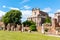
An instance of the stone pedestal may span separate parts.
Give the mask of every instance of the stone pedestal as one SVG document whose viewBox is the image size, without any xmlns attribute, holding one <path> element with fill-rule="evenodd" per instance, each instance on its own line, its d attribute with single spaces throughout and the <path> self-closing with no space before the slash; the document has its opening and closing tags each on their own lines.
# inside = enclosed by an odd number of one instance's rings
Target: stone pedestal
<svg viewBox="0 0 60 40">
<path fill-rule="evenodd" d="M 32 30 L 28 30 L 28 33 L 32 32 L 30 31 Z"/>
<path fill-rule="evenodd" d="M 56 29 L 56 34 L 57 36 L 58 32 Z"/>
</svg>

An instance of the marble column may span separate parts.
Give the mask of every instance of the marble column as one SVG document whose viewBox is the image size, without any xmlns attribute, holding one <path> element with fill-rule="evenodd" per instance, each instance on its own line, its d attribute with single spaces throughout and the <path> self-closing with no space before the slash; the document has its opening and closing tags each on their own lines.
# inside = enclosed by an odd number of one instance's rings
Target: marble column
<svg viewBox="0 0 60 40">
<path fill-rule="evenodd" d="M 44 25 L 42 23 L 42 27 L 41 32 L 44 33 Z"/>
<path fill-rule="evenodd" d="M 10 24 L 8 24 L 7 27 L 7 31 L 10 31 Z"/>
<path fill-rule="evenodd" d="M 11 31 L 14 31 L 14 26 L 12 24 L 11 29 Z"/>
<path fill-rule="evenodd" d="M 22 31 L 21 29 L 22 33 L 24 30 L 23 23 L 22 25 Z"/>
</svg>

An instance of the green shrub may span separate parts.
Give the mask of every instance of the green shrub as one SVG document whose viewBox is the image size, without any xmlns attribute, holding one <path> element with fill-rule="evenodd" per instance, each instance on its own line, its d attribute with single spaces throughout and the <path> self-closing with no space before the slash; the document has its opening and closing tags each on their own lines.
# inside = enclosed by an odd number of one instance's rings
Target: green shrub
<svg viewBox="0 0 60 40">
<path fill-rule="evenodd" d="M 27 26 L 36 25 L 36 23 L 35 22 L 26 20 L 26 21 L 23 22 L 24 28 L 27 24 Z"/>
<path fill-rule="evenodd" d="M 45 23 L 51 23 L 51 18 L 48 17 L 45 19 Z"/>
<path fill-rule="evenodd" d="M 31 25 L 30 28 L 31 31 L 36 31 L 36 25 Z"/>
</svg>

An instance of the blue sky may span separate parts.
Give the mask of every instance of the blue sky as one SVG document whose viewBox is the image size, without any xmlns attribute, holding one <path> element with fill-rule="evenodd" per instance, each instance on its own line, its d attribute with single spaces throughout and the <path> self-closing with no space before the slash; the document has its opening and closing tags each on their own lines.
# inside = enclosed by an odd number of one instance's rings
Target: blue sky
<svg viewBox="0 0 60 40">
<path fill-rule="evenodd" d="M 52 18 L 55 12 L 60 12 L 60 0 L 0 0 L 0 17 L 5 14 L 5 12 L 9 11 L 10 9 L 14 9 L 21 10 L 21 11 L 23 15 L 22 14 L 22 19 L 23 21 L 27 19 L 27 17 L 31 15 L 31 12 L 32 8 L 40 8 L 40 10 L 47 12 Z"/>
</svg>

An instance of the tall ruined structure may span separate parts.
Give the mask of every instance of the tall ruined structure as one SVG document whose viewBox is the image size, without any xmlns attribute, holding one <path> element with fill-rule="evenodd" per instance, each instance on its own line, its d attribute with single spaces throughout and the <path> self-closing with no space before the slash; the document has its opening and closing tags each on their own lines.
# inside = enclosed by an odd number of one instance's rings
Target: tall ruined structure
<svg viewBox="0 0 60 40">
<path fill-rule="evenodd" d="M 47 13 L 42 11 L 38 8 L 33 8 L 32 11 L 32 15 L 31 16 L 27 18 L 27 20 L 34 21 L 36 24 L 36 26 L 41 26 L 45 21 L 46 17 L 49 17 Z"/>
</svg>

